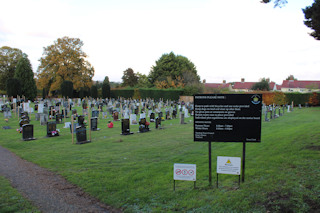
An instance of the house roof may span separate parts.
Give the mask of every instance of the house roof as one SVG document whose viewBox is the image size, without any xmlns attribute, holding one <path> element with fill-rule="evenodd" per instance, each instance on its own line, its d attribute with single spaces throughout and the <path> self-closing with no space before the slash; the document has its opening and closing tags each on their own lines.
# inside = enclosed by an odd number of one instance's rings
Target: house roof
<svg viewBox="0 0 320 213">
<path fill-rule="evenodd" d="M 205 87 L 210 88 L 215 88 L 220 89 L 225 88 L 229 88 L 230 84 L 228 83 L 205 83 Z"/>
<path fill-rule="evenodd" d="M 256 82 L 235 82 L 233 86 L 233 89 L 246 89 L 250 90 L 254 84 L 258 83 Z"/>
<path fill-rule="evenodd" d="M 283 80 L 282 86 L 280 87 L 285 88 L 307 88 L 309 86 L 314 86 L 316 90 L 317 89 L 320 89 L 320 81 L 308 81 L 292 80 Z"/>
</svg>

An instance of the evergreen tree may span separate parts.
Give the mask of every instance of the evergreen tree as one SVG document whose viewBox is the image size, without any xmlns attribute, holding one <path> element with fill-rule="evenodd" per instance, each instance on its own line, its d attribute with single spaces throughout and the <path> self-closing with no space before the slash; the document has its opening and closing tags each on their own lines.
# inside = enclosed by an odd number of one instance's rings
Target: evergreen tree
<svg viewBox="0 0 320 213">
<path fill-rule="evenodd" d="M 23 55 L 19 60 L 17 64 L 14 77 L 18 79 L 20 81 L 21 85 L 21 95 L 24 95 L 27 99 L 31 100 L 35 99 L 37 94 L 37 90 L 36 83 L 34 78 L 34 74 L 32 70 L 31 64 L 26 54 L 23 54 Z"/>
<path fill-rule="evenodd" d="M 111 97 L 110 96 L 110 84 L 108 76 L 106 76 L 102 84 L 102 97 L 103 99 Z"/>
<path fill-rule="evenodd" d="M 62 97 L 66 97 L 67 99 L 67 97 L 72 98 L 73 96 L 73 83 L 70 81 L 64 81 L 61 85 L 61 93 Z"/>
<path fill-rule="evenodd" d="M 21 85 L 19 80 L 15 78 L 9 78 L 8 80 L 7 78 L 6 85 L 7 93 L 8 97 L 12 97 L 10 96 L 17 97 L 19 95 L 21 95 Z"/>
<path fill-rule="evenodd" d="M 98 90 L 96 85 L 92 85 L 90 92 L 91 90 L 91 97 L 95 99 L 98 97 Z"/>
</svg>

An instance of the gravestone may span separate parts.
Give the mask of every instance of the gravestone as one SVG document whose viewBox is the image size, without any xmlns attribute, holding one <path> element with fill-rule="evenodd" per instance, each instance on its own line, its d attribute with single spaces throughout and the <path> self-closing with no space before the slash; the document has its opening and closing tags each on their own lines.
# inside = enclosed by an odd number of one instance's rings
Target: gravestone
<svg viewBox="0 0 320 213">
<path fill-rule="evenodd" d="M 184 121 L 185 114 L 183 113 L 181 113 L 180 124 L 186 124 Z"/>
<path fill-rule="evenodd" d="M 76 133 L 76 129 L 79 125 L 79 124 L 74 122 L 73 125 L 73 130 L 72 129 L 71 121 L 69 126 L 70 130 L 70 134 L 71 132 L 72 134 L 72 130 L 73 132 L 74 133 Z"/>
<path fill-rule="evenodd" d="M 156 119 L 155 126 L 156 129 L 162 129 L 161 124 L 161 118 L 157 117 Z"/>
<path fill-rule="evenodd" d="M 129 119 L 122 119 L 121 121 L 122 133 L 120 134 L 125 135 L 133 134 L 134 133 L 130 132 L 130 124 Z"/>
<path fill-rule="evenodd" d="M 95 110 L 93 111 L 92 112 L 92 116 L 90 117 L 99 117 L 99 111 Z"/>
<path fill-rule="evenodd" d="M 59 132 L 56 128 L 56 122 L 54 121 L 50 122 L 48 122 L 47 125 L 47 137 L 50 137 L 59 136 Z"/>
<path fill-rule="evenodd" d="M 92 117 L 91 120 L 91 130 L 94 131 L 98 131 L 101 130 L 97 127 L 98 125 L 98 118 L 96 117 Z"/>
<path fill-rule="evenodd" d="M 71 124 L 71 122 L 67 122 L 63 123 L 66 125 L 62 128 L 70 128 Z"/>
<path fill-rule="evenodd" d="M 108 112 L 102 112 L 102 117 L 105 119 L 107 119 L 108 116 Z"/>
<path fill-rule="evenodd" d="M 266 122 L 270 121 L 268 118 L 268 110 L 266 108 L 265 113 L 265 120 Z"/>
<path fill-rule="evenodd" d="M 155 113 L 152 112 L 150 115 L 150 122 L 155 122 Z"/>
<path fill-rule="evenodd" d="M 78 116 L 78 124 L 81 126 L 85 126 L 84 121 L 85 121 L 85 117 L 83 115 L 79 115 L 81 116 Z"/>
<path fill-rule="evenodd" d="M 84 144 L 89 142 L 91 142 L 87 140 L 86 129 L 86 127 L 84 126 L 80 126 L 76 127 L 76 135 L 77 143 L 75 144 Z"/>
<path fill-rule="evenodd" d="M 33 125 L 31 124 L 24 124 L 22 127 L 22 140 L 27 141 L 31 140 L 35 140 L 35 138 L 33 136 L 34 131 L 33 129 Z"/>
<path fill-rule="evenodd" d="M 40 120 L 40 116 L 41 114 L 40 113 L 36 113 L 35 116 L 35 120 L 38 121 Z"/>
<path fill-rule="evenodd" d="M 136 114 L 131 114 L 130 117 L 130 125 L 137 125 L 138 124 L 137 119 L 137 118 Z"/>
<path fill-rule="evenodd" d="M 46 125 L 48 121 L 48 114 L 40 114 L 40 125 Z"/>
<path fill-rule="evenodd" d="M 149 125 L 147 123 L 146 118 L 140 118 L 139 123 L 139 132 L 141 133 L 148 132 L 149 130 Z"/>
<path fill-rule="evenodd" d="M 115 121 L 119 121 L 119 112 L 115 111 L 114 113 L 113 111 L 113 120 Z"/>
<path fill-rule="evenodd" d="M 56 122 L 57 124 L 61 124 L 62 122 L 62 114 L 56 114 Z"/>
<path fill-rule="evenodd" d="M 173 119 L 176 119 L 177 111 L 176 109 L 173 109 L 172 116 Z"/>
</svg>

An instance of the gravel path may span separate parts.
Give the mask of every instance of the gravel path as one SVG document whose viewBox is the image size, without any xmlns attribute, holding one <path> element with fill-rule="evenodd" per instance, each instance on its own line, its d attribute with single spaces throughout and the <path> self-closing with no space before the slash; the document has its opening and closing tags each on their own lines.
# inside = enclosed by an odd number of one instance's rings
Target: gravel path
<svg viewBox="0 0 320 213">
<path fill-rule="evenodd" d="M 96 199 L 87 194 L 80 188 L 67 182 L 63 177 L 22 159 L 17 156 L 8 150 L 0 146 L 0 174 L 10 180 L 12 184 L 20 193 L 26 197 L 43 212 L 111 212 L 121 212 L 121 211 L 101 203 Z"/>
</svg>

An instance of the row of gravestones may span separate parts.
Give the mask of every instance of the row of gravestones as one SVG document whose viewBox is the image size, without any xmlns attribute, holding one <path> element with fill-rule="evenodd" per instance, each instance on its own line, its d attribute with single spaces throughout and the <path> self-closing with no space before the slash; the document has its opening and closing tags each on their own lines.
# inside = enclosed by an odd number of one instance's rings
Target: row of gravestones
<svg viewBox="0 0 320 213">
<path fill-rule="evenodd" d="M 267 122 L 271 120 L 279 117 L 285 114 L 285 110 L 287 109 L 287 112 L 292 112 L 293 110 L 293 109 L 292 105 L 272 106 L 274 105 L 266 106 L 264 104 L 263 109 L 264 114 L 265 118 L 265 122 L 266 120 Z"/>
</svg>

